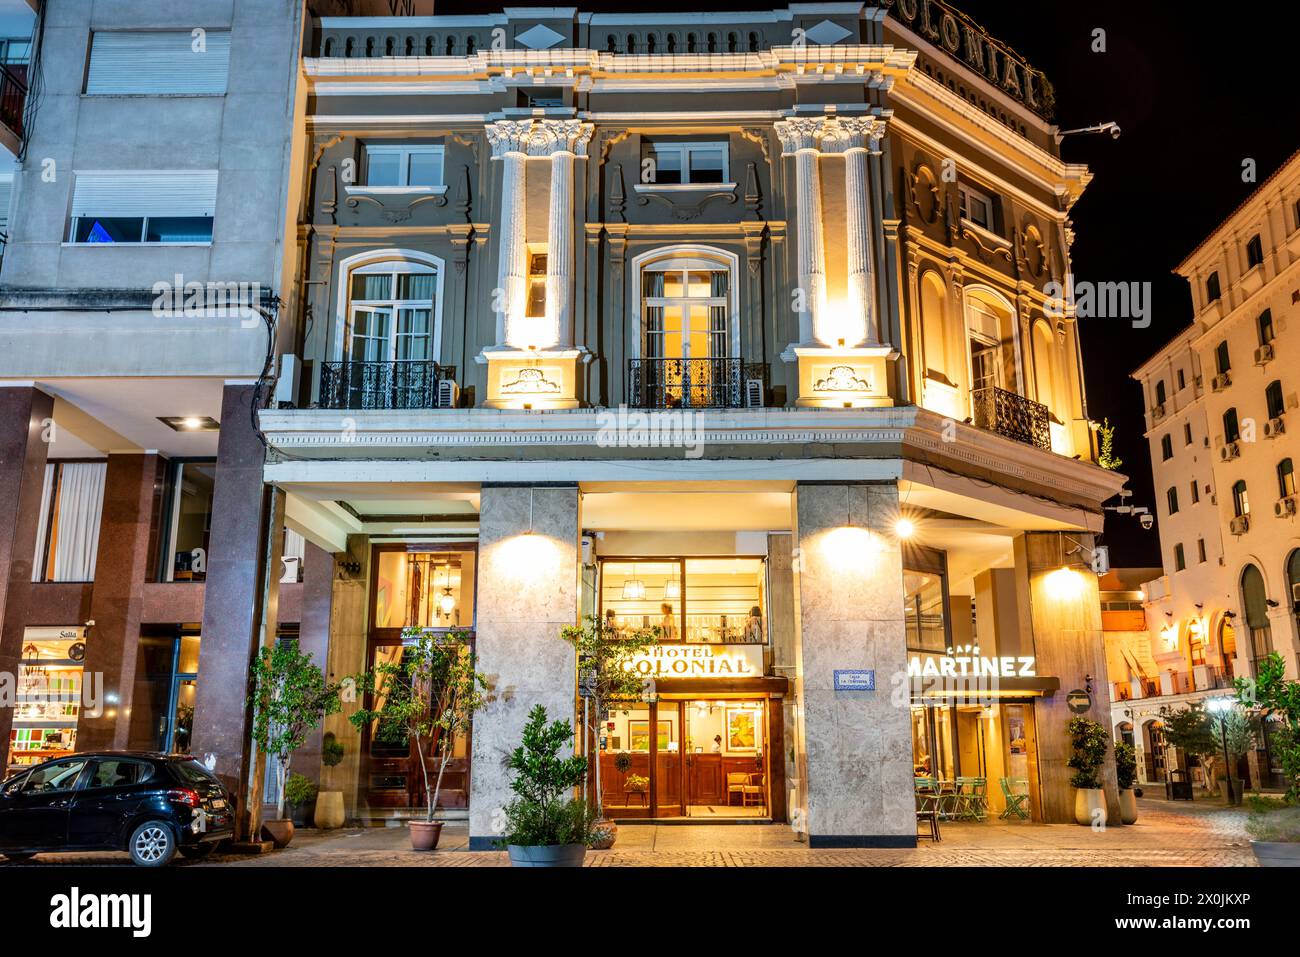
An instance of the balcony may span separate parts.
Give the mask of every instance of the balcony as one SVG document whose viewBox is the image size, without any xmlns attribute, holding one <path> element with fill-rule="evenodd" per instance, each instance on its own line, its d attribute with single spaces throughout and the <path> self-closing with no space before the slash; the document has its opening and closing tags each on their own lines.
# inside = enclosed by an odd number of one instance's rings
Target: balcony
<svg viewBox="0 0 1300 957">
<path fill-rule="evenodd" d="M 989 387 L 972 391 L 972 424 L 979 428 L 994 432 L 1007 438 L 1030 445 L 1045 451 L 1051 451 L 1050 416 L 1047 406 L 1012 392 L 996 387 Z"/>
<path fill-rule="evenodd" d="M 432 361 L 342 361 L 322 363 L 318 408 L 335 410 L 412 410 L 456 407 L 457 399 L 454 367 L 441 365 Z"/>
<path fill-rule="evenodd" d="M 0 64 L 0 122 L 7 128 L 10 135 L 5 137 L 6 140 L 13 139 L 12 143 L 5 142 L 12 152 L 17 153 L 16 145 L 21 144 L 24 133 L 24 115 L 28 90 L 26 79 L 27 67 L 22 64 Z"/>
<path fill-rule="evenodd" d="M 628 363 L 628 405 L 635 408 L 654 409 L 757 408 L 765 405 L 767 366 L 762 363 L 749 363 L 738 357 L 689 359 L 671 358 L 651 358 L 631 359 Z"/>
</svg>

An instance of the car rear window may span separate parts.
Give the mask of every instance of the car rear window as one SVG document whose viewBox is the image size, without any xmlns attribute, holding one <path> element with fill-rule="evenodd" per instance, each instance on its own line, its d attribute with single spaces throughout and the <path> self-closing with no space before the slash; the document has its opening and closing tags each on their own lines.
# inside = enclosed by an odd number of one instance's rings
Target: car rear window
<svg viewBox="0 0 1300 957">
<path fill-rule="evenodd" d="M 182 761 L 173 762 L 172 766 L 184 782 L 196 784 L 220 784 L 219 780 L 200 763 L 196 760 L 191 759 Z"/>
<path fill-rule="evenodd" d="M 88 787 L 96 788 L 103 787 L 123 787 L 148 781 L 154 774 L 154 766 L 144 761 L 121 759 L 105 759 L 96 761 Z"/>
</svg>

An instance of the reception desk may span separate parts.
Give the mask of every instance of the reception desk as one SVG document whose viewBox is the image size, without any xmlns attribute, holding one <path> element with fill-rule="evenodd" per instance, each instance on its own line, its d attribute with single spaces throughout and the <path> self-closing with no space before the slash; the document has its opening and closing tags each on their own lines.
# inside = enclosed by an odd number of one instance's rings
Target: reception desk
<svg viewBox="0 0 1300 957">
<path fill-rule="evenodd" d="M 743 774 L 754 784 L 763 784 L 764 762 L 761 755 L 729 755 L 717 753 L 691 753 L 684 756 L 678 752 L 656 752 L 658 816 L 675 816 L 683 813 L 682 806 L 742 806 L 740 794 L 728 794 L 727 783 L 729 774 Z M 626 781 L 633 776 L 649 779 L 650 755 L 644 752 L 627 754 L 631 766 L 625 774 L 616 768 L 618 753 L 607 751 L 601 753 L 601 773 L 604 802 L 607 809 L 621 815 L 626 809 L 633 816 L 643 816 L 650 811 L 649 785 L 642 791 L 628 791 Z M 766 805 L 766 786 L 762 801 Z"/>
</svg>

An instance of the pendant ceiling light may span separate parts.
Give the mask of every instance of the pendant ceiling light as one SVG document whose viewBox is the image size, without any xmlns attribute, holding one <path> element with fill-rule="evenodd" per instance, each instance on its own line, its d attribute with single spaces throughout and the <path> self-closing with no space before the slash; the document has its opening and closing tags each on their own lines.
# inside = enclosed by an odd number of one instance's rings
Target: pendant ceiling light
<svg viewBox="0 0 1300 957">
<path fill-rule="evenodd" d="M 646 592 L 644 582 L 639 579 L 629 579 L 624 582 L 622 594 L 622 598 L 626 600 L 644 600 L 646 596 Z"/>
<path fill-rule="evenodd" d="M 665 586 L 665 598 L 672 599 L 680 599 L 681 595 L 681 583 L 679 579 L 670 579 Z"/>
</svg>

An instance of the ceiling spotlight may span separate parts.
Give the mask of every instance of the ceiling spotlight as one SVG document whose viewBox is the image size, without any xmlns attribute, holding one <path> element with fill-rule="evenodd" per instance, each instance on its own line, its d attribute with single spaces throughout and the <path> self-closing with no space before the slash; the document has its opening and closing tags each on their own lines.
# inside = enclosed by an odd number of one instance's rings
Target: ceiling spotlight
<svg viewBox="0 0 1300 957">
<path fill-rule="evenodd" d="M 220 426 L 217 420 L 208 416 L 201 416 L 189 415 L 187 416 L 162 416 L 158 417 L 161 422 L 177 432 L 203 432 L 218 431 Z"/>
<path fill-rule="evenodd" d="M 895 525 L 895 534 L 900 539 L 909 539 L 916 533 L 916 527 L 914 522 L 908 518 L 904 517 L 898 519 Z"/>
</svg>

